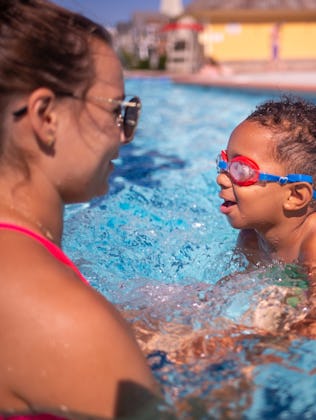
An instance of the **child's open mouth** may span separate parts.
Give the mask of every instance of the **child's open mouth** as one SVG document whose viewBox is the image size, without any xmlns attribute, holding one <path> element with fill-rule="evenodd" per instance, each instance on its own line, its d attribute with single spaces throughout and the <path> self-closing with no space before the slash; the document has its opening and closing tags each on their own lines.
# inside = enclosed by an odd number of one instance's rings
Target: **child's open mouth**
<svg viewBox="0 0 316 420">
<path fill-rule="evenodd" d="M 225 207 L 229 207 L 232 206 L 236 204 L 236 202 L 231 201 L 227 200 L 229 201 L 225 201 L 222 205 Z"/>
<path fill-rule="evenodd" d="M 228 200 L 224 201 L 220 207 L 220 211 L 225 214 L 226 214 L 230 211 L 231 207 L 232 207 L 237 204 L 236 202 Z"/>
</svg>

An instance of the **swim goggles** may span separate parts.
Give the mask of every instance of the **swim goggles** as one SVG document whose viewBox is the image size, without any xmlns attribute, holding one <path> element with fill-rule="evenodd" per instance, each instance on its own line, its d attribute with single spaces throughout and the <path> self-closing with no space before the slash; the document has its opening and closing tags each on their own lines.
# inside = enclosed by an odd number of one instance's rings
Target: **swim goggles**
<svg viewBox="0 0 316 420">
<path fill-rule="evenodd" d="M 288 183 L 301 182 L 306 182 L 313 185 L 313 181 L 312 176 L 301 174 L 289 174 L 285 176 L 278 176 L 260 172 L 260 169 L 256 162 L 244 156 L 237 156 L 228 161 L 227 151 L 223 149 L 219 155 L 218 155 L 216 163 L 218 173 L 224 172 L 228 173 L 232 182 L 239 186 L 247 186 L 255 184 L 259 181 L 268 182 L 277 182 L 281 185 L 284 185 Z M 316 199 L 316 190 L 313 193 L 313 199 Z"/>
</svg>

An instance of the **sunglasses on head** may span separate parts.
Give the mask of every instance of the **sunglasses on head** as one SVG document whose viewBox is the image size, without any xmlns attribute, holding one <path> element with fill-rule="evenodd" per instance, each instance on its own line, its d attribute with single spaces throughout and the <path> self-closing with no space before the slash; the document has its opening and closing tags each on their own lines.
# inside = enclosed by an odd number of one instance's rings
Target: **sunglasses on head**
<svg viewBox="0 0 316 420">
<path fill-rule="evenodd" d="M 140 98 L 136 96 L 131 98 L 130 100 L 121 100 L 117 99 L 94 96 L 90 96 L 86 98 L 81 98 L 74 95 L 70 93 L 63 93 L 59 95 L 67 96 L 71 97 L 75 99 L 84 100 L 97 104 L 113 104 L 118 108 L 114 110 L 116 115 L 116 123 L 123 131 L 125 139 L 125 143 L 129 143 L 133 140 L 140 114 L 141 108 L 141 102 Z M 28 110 L 27 106 L 23 106 L 23 107 L 13 112 L 14 117 L 21 117 L 26 114 Z M 106 109 L 105 109 L 105 111 L 114 112 Z"/>
<path fill-rule="evenodd" d="M 313 181 L 312 176 L 301 174 L 289 174 L 285 176 L 278 176 L 260 172 L 260 168 L 256 162 L 244 156 L 237 156 L 228 161 L 227 150 L 222 150 L 217 159 L 216 164 L 218 173 L 224 172 L 228 173 L 232 182 L 239 186 L 247 186 L 252 185 L 260 181 L 267 182 L 277 182 L 281 185 L 297 182 L 306 182 L 313 185 Z M 316 190 L 313 193 L 313 199 L 316 199 Z"/>
</svg>

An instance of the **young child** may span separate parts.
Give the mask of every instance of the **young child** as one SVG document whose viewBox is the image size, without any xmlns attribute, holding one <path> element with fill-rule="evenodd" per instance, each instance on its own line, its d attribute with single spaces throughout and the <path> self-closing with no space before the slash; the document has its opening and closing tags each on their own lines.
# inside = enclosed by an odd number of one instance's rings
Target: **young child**
<svg viewBox="0 0 316 420">
<path fill-rule="evenodd" d="M 316 274 L 316 219 L 315 206 L 316 202 L 313 182 L 316 178 L 316 106 L 298 98 L 284 98 L 278 101 L 269 101 L 260 106 L 244 121 L 235 128 L 228 142 L 227 150 L 221 152 L 217 163 L 219 172 L 217 181 L 221 188 L 220 196 L 223 200 L 221 210 L 233 227 L 240 230 L 238 245 L 251 262 L 279 260 L 284 263 L 297 262 L 308 267 L 311 283 Z M 264 288 L 257 296 L 256 300 L 249 305 L 249 309 L 237 323 L 222 315 L 218 318 L 212 318 L 213 325 L 195 329 L 176 320 L 168 322 L 153 315 L 155 308 L 151 307 L 137 311 L 125 312 L 125 316 L 132 322 L 139 343 L 146 354 L 162 356 L 175 363 L 194 363 L 197 359 L 206 358 L 209 363 L 217 363 L 233 350 L 237 352 L 245 330 L 243 322 L 247 317 L 247 338 L 250 330 L 255 334 L 288 334 L 292 332 L 316 337 L 316 324 L 312 311 L 306 317 L 306 311 L 301 309 L 306 303 L 305 289 L 298 287 L 286 287 L 275 284 Z M 186 292 L 180 288 L 176 291 L 179 300 L 192 299 L 192 308 L 198 320 L 206 319 L 210 310 L 221 304 L 226 282 L 238 282 L 239 278 L 234 274 L 219 281 L 214 287 L 207 291 L 209 285 L 189 286 Z M 169 311 L 172 304 L 177 308 L 177 299 L 165 301 Z M 204 303 L 197 298 L 198 292 L 206 290 Z"/>
<path fill-rule="evenodd" d="M 219 195 L 223 200 L 220 210 L 226 216 L 233 227 L 240 230 L 237 246 L 246 255 L 250 262 L 267 261 L 280 261 L 286 263 L 297 263 L 307 268 L 310 281 L 310 297 L 311 307 L 316 306 L 316 194 L 315 190 L 316 174 L 316 105 L 299 98 L 285 97 L 277 101 L 268 101 L 261 105 L 233 130 L 226 149 L 220 153 L 217 163 L 218 172 L 217 181 L 221 189 Z"/>
<path fill-rule="evenodd" d="M 232 131 L 226 150 L 221 152 L 217 162 L 219 172 L 217 182 L 221 188 L 220 196 L 223 200 L 220 210 L 226 216 L 233 227 L 240 230 L 238 244 L 252 261 L 270 258 L 286 262 L 300 262 L 311 269 L 316 268 L 316 224 L 314 179 L 316 183 L 316 105 L 298 99 L 285 98 L 279 101 L 269 101 L 260 106 Z"/>
<path fill-rule="evenodd" d="M 154 315 L 155 306 L 125 313 L 126 318 L 132 323 L 138 342 L 151 361 L 162 365 L 169 362 L 177 364 L 187 363 L 198 367 L 203 359 L 209 364 L 219 363 L 233 352 L 243 351 L 243 341 L 254 337 L 258 338 L 259 347 L 265 349 L 265 341 L 259 337 L 275 335 L 284 337 L 287 344 L 292 335 L 303 334 L 316 338 L 316 304 L 308 309 L 308 299 L 316 301 L 316 292 L 313 293 L 313 280 L 316 276 L 316 197 L 313 179 L 316 183 L 316 106 L 299 98 L 284 98 L 278 101 L 269 101 L 260 106 L 234 130 L 229 140 L 226 151 L 221 152 L 217 164 L 219 172 L 217 181 L 221 188 L 220 196 L 223 200 L 221 210 L 233 227 L 240 230 L 238 245 L 252 263 L 278 261 L 285 263 L 296 262 L 307 267 L 312 286 L 310 296 L 305 296 L 306 276 L 300 281 L 304 287 L 292 285 L 289 276 L 288 287 L 276 283 L 263 288 L 249 304 L 249 308 L 236 322 L 222 314 L 213 316 L 211 326 L 204 323 L 210 313 L 224 302 L 225 293 L 230 291 L 224 287 L 229 282 L 239 283 L 240 279 L 236 273 L 220 280 L 209 290 L 209 285 L 195 284 L 181 288 L 175 285 L 177 298 L 164 299 L 157 310 L 163 311 L 161 305 L 174 306 L 176 312 L 180 306 L 187 307 L 186 299 L 192 300 L 192 310 L 201 327 L 196 329 L 176 318 L 168 322 L 160 315 Z M 250 365 L 244 370 L 246 379 L 251 381 L 251 371 L 257 362 L 250 355 Z M 203 302 L 197 297 L 200 291 L 205 292 Z M 172 296 L 172 289 L 168 289 L 168 297 Z M 271 342 L 266 340 L 268 348 Z M 301 275 L 298 268 L 296 274 Z"/>
</svg>

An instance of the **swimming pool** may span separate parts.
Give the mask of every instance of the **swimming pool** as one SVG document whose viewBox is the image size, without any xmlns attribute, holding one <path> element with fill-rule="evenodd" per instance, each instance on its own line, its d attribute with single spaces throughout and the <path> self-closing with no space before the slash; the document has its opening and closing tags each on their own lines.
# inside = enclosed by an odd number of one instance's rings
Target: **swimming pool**
<svg viewBox="0 0 316 420">
<path fill-rule="evenodd" d="M 218 211 L 220 202 L 216 181 L 215 159 L 219 151 L 225 146 L 231 130 L 254 109 L 255 105 L 272 95 L 259 92 L 246 92 L 209 88 L 174 85 L 166 78 L 158 79 L 131 79 L 126 81 L 126 93 L 139 95 L 143 102 L 143 113 L 135 141 L 123 148 L 112 178 L 110 194 L 86 204 L 69 206 L 66 211 L 64 249 L 94 286 L 109 299 L 119 305 L 138 329 L 138 339 L 146 341 L 149 362 L 155 375 L 162 386 L 166 400 L 175 410 L 179 419 L 308 419 L 316 417 L 316 341 L 302 338 L 290 341 L 286 334 L 274 335 L 260 335 L 252 329 L 252 311 L 267 290 L 273 291 L 276 284 L 293 285 L 295 290 L 304 288 L 304 279 L 294 266 L 273 265 L 267 268 L 259 266 L 251 272 L 245 272 L 246 262 L 234 254 L 234 246 L 237 234 Z M 188 346 L 175 346 L 185 337 Z M 230 281 L 217 282 L 226 275 Z"/>
</svg>

